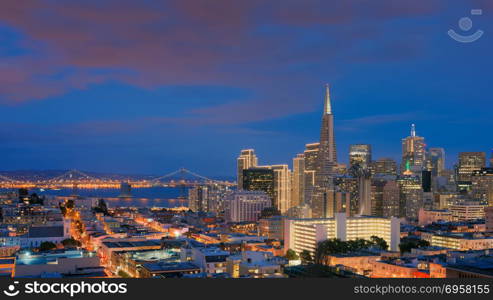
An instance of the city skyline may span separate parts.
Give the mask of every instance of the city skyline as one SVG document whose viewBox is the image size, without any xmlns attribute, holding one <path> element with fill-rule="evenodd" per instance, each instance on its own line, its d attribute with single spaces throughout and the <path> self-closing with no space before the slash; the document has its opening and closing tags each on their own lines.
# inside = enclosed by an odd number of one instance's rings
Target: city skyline
<svg viewBox="0 0 493 300">
<path fill-rule="evenodd" d="M 457 162 L 459 152 L 484 151 L 489 156 L 493 145 L 485 138 L 483 128 L 490 125 L 489 112 L 493 109 L 487 71 L 493 62 L 487 58 L 492 46 L 483 39 L 467 45 L 454 42 L 444 32 L 457 26 L 457 20 L 470 10 L 469 5 L 436 1 L 425 4 L 399 3 L 389 8 L 385 1 L 371 7 L 372 14 L 354 3 L 326 5 L 319 14 L 309 9 L 315 2 L 299 7 L 294 3 L 285 4 L 287 10 L 278 12 L 259 2 L 252 2 L 240 8 L 221 2 L 217 4 L 234 17 L 215 18 L 216 7 L 207 7 L 200 1 L 194 6 L 173 1 L 168 4 L 144 3 L 137 7 L 128 0 L 118 5 L 100 4 L 97 11 L 88 12 L 95 2 L 58 8 L 51 3 L 50 23 L 37 1 L 27 1 L 26 5 L 14 7 L 4 3 L 0 17 L 0 28 L 4 41 L 0 49 L 3 62 L 0 68 L 0 109 L 3 113 L 0 141 L 0 170 L 80 169 L 85 171 L 133 174 L 158 174 L 183 167 L 211 176 L 235 176 L 235 158 L 241 149 L 255 148 L 260 164 L 291 164 L 292 158 L 303 151 L 306 144 L 318 141 L 324 83 L 331 83 L 332 104 L 337 116 L 334 121 L 338 160 L 348 164 L 349 144 L 371 144 L 374 158 L 390 157 L 400 162 L 401 140 L 408 135 L 410 124 L 416 124 L 417 134 L 425 138 L 427 146 L 445 148 L 447 168 Z M 493 31 L 491 20 L 477 16 L 473 24 L 486 32 Z M 493 9 L 489 1 L 474 1 L 485 13 Z M 173 19 L 173 14 L 182 16 L 183 23 Z M 38 20 L 36 27 L 25 25 Z M 70 16 L 72 22 L 65 22 L 64 16 Z M 85 53 L 76 50 L 87 45 Z M 105 18 L 110 8 L 114 14 Z"/>
</svg>

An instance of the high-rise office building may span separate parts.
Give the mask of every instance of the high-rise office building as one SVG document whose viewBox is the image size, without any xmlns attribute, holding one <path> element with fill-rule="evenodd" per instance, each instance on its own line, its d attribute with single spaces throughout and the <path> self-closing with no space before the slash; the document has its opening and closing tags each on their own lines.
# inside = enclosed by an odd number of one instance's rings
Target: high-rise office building
<svg viewBox="0 0 493 300">
<path fill-rule="evenodd" d="M 445 152 L 443 148 L 430 148 L 428 152 L 428 157 L 427 157 L 431 167 L 432 177 L 441 176 L 445 168 Z"/>
<path fill-rule="evenodd" d="M 359 205 L 359 215 L 364 215 L 368 216 L 372 215 L 372 210 L 371 187 L 371 175 L 369 171 L 362 169 L 363 171 L 358 177 L 358 183 Z"/>
<path fill-rule="evenodd" d="M 305 154 L 298 154 L 293 160 L 293 165 L 292 186 L 291 207 L 298 206 L 304 204 L 305 190 Z"/>
<path fill-rule="evenodd" d="M 237 179 L 238 189 L 241 189 L 243 186 L 243 170 L 251 168 L 257 167 L 258 163 L 258 159 L 255 153 L 254 149 L 244 149 L 246 150 L 241 150 L 240 156 L 238 157 L 237 162 Z"/>
<path fill-rule="evenodd" d="M 243 189 L 247 191 L 263 191 L 272 198 L 272 206 L 284 214 L 290 207 L 291 197 L 291 172 L 288 167 L 288 165 L 273 165 L 271 166 L 260 166 L 253 168 L 243 170 Z"/>
<path fill-rule="evenodd" d="M 242 173 L 243 181 L 243 190 L 248 191 L 262 191 L 266 193 L 270 197 L 272 202 L 272 206 L 274 206 L 276 197 L 275 194 L 274 172 L 271 168 L 265 167 L 256 167 L 243 170 L 243 175 Z"/>
<path fill-rule="evenodd" d="M 371 145 L 367 144 L 352 144 L 354 145 L 350 145 L 349 156 L 349 166 L 350 168 L 357 164 L 363 167 L 364 168 L 369 168 L 372 161 L 372 154 Z"/>
<path fill-rule="evenodd" d="M 304 200 L 306 204 L 311 205 L 311 200 L 315 184 L 315 177 L 317 165 L 319 147 L 320 143 L 313 143 L 309 144 L 306 144 L 306 148 L 304 152 L 305 164 L 305 172 L 304 195 Z"/>
<path fill-rule="evenodd" d="M 397 165 L 396 161 L 390 158 L 381 158 L 377 160 L 372 162 L 371 166 L 372 174 L 379 175 L 397 175 Z"/>
<path fill-rule="evenodd" d="M 253 222 L 258 221 L 262 212 L 265 208 L 271 207 L 271 198 L 262 191 L 237 191 L 226 196 L 225 201 L 225 217 L 227 222 Z"/>
<path fill-rule="evenodd" d="M 422 173 L 421 179 L 423 192 L 428 193 L 432 192 L 431 191 L 432 183 L 432 172 L 427 170 L 423 170 Z"/>
<path fill-rule="evenodd" d="M 349 176 L 342 176 L 340 177 L 336 177 L 334 181 L 336 190 L 344 192 L 349 194 L 350 199 L 349 200 L 349 216 L 355 216 L 359 214 L 359 182 L 358 178 L 356 178 Z"/>
<path fill-rule="evenodd" d="M 471 195 L 474 201 L 475 200 L 493 207 L 493 168 L 484 168 L 474 172 L 471 178 L 472 187 L 471 190 Z"/>
<path fill-rule="evenodd" d="M 382 217 L 383 215 L 383 206 L 384 188 L 387 182 L 387 180 L 383 178 L 373 178 L 371 181 L 371 215 L 374 216 Z"/>
<path fill-rule="evenodd" d="M 224 202 L 225 196 L 232 192 L 231 188 L 227 186 L 216 184 L 209 184 L 207 185 L 203 185 L 191 187 L 188 191 L 188 201 L 189 207 L 192 211 L 197 212 L 213 212 L 217 214 L 224 212 Z"/>
<path fill-rule="evenodd" d="M 400 184 L 400 216 L 405 217 L 410 220 L 417 220 L 418 216 L 419 210 L 424 207 L 423 198 L 423 192 L 421 180 L 418 176 L 403 176 L 398 179 L 398 183 Z"/>
<path fill-rule="evenodd" d="M 475 171 L 479 171 L 483 168 L 485 168 L 486 162 L 486 156 L 485 152 L 459 152 L 459 160 L 457 168 L 457 181 L 464 182 L 471 182 L 472 176 Z"/>
<path fill-rule="evenodd" d="M 320 142 L 318 156 L 316 180 L 318 186 L 325 186 L 329 180 L 328 179 L 333 173 L 333 169 L 337 163 L 337 156 L 335 139 L 334 128 L 334 116 L 332 110 L 330 95 L 329 85 L 326 85 L 325 101 L 320 134 Z"/>
<path fill-rule="evenodd" d="M 196 186 L 188 190 L 189 194 L 188 199 L 189 209 L 195 212 L 205 212 L 209 211 L 208 194 L 208 187 L 206 186 Z"/>
<path fill-rule="evenodd" d="M 320 142 L 317 160 L 317 165 L 315 177 L 315 185 L 311 201 L 312 211 L 312 215 L 316 218 L 321 217 L 325 214 L 324 207 L 327 195 L 333 191 L 333 182 L 334 170 L 337 164 L 337 157 L 334 130 L 334 117 L 331 103 L 329 86 L 326 84 L 326 90 L 323 115 L 322 120 L 320 136 Z"/>
<path fill-rule="evenodd" d="M 274 165 L 270 166 L 274 173 L 274 196 L 275 194 L 274 207 L 277 208 L 283 215 L 287 212 L 291 206 L 291 172 L 288 165 Z"/>
<path fill-rule="evenodd" d="M 424 138 L 416 135 L 415 123 L 411 125 L 411 134 L 407 137 L 402 140 L 402 155 L 401 170 L 401 174 L 412 175 L 420 175 L 425 165 L 426 154 Z"/>
<path fill-rule="evenodd" d="M 395 180 L 388 180 L 385 184 L 383 188 L 382 208 L 382 212 L 384 217 L 400 217 L 400 188 L 398 184 Z"/>
</svg>

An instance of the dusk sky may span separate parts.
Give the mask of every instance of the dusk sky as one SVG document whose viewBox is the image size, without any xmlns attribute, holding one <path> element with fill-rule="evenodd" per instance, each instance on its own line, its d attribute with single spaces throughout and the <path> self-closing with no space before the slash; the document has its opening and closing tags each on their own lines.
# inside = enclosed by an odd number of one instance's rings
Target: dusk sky
<svg viewBox="0 0 493 300">
<path fill-rule="evenodd" d="M 400 160 L 401 139 L 409 134 L 411 122 L 416 124 L 417 134 L 425 137 L 428 147 L 445 147 L 448 167 L 455 163 L 459 151 L 489 151 L 493 148 L 493 99 L 492 95 L 493 45 L 493 1 L 422 0 L 418 1 L 375 0 L 333 1 L 187 0 L 165 1 L 96 0 L 72 1 L 2 0 L 0 8 L 0 170 L 80 169 L 86 171 L 149 174 L 165 174 L 182 167 L 207 176 L 234 176 L 238 152 L 244 148 L 255 148 L 261 164 L 291 164 L 294 156 L 304 150 L 304 144 L 318 141 L 324 96 L 324 83 L 330 83 L 335 123 L 336 140 L 339 160 L 347 163 L 349 144 L 372 143 L 374 158 L 391 157 Z M 462 17 L 471 17 L 474 25 L 467 34 L 483 29 L 484 36 L 472 43 L 459 43 L 446 35 L 449 28 L 461 33 L 457 21 Z M 483 9 L 481 16 L 470 16 L 470 9 Z"/>
</svg>

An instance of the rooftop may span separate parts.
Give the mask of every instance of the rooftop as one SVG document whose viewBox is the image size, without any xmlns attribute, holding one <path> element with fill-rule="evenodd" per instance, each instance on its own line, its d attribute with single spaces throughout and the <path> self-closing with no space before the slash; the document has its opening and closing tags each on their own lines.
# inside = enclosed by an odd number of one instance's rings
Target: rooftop
<svg viewBox="0 0 493 300">
<path fill-rule="evenodd" d="M 95 253 L 82 250 L 70 250 L 64 251 L 56 250 L 54 251 L 38 253 L 26 252 L 19 253 L 16 257 L 16 265 L 31 265 L 50 264 L 57 263 L 58 259 L 67 258 L 73 258 L 94 257 Z"/>
<path fill-rule="evenodd" d="M 64 230 L 63 226 L 42 226 L 38 227 L 30 227 L 28 235 L 29 238 L 35 238 L 54 237 L 63 237 L 64 235 Z"/>
<path fill-rule="evenodd" d="M 143 241 L 113 241 L 103 242 L 104 245 L 109 248 L 133 248 L 144 247 L 157 246 L 161 246 L 161 241 L 159 240 L 145 240 Z"/>
<path fill-rule="evenodd" d="M 149 263 L 143 264 L 143 268 L 147 269 L 148 271 L 158 273 L 182 271 L 196 270 L 200 270 L 200 268 L 196 265 L 192 263 L 187 262 L 171 263 L 157 262 L 153 262 L 155 263 Z"/>
</svg>

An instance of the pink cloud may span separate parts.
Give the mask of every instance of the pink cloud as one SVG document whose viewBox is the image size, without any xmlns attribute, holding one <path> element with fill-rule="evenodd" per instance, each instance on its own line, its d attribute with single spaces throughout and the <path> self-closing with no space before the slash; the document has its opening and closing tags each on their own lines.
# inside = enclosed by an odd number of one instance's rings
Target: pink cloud
<svg viewBox="0 0 493 300">
<path fill-rule="evenodd" d="M 370 14 L 381 22 L 393 18 L 425 15 L 435 12 L 438 6 L 437 1 L 431 0 L 426 5 L 408 2 L 388 1 L 288 1 L 268 2 L 257 0 L 243 1 L 211 0 L 142 1 L 120 0 L 72 2 L 62 5 L 57 1 L 24 0 L 20 1 L 4 1 L 0 6 L 0 21 L 23 33 L 27 37 L 21 44 L 35 53 L 13 58 L 0 68 L 0 93 L 4 99 L 16 102 L 58 96 L 72 90 L 80 90 L 108 80 L 115 80 L 145 88 L 153 88 L 164 85 L 230 85 L 244 87 L 263 85 L 263 90 L 257 98 L 247 102 L 234 102 L 190 112 L 191 118 L 200 118 L 198 122 L 235 124 L 281 117 L 287 114 L 313 109 L 292 95 L 271 96 L 280 92 L 265 83 L 272 81 L 272 74 L 276 72 L 276 80 L 299 77 L 299 81 L 319 80 L 302 73 L 283 74 L 282 69 L 289 64 L 296 64 L 302 61 L 314 63 L 321 60 L 337 59 L 337 52 L 350 43 L 334 43 L 332 48 L 316 47 L 309 49 L 289 48 L 298 38 L 289 34 L 265 37 L 253 34 L 259 24 L 274 24 L 300 27 L 354 22 Z M 374 39 L 379 29 L 364 27 L 357 30 L 344 31 L 331 39 L 348 38 L 352 41 Z M 230 67 L 243 70 L 239 72 L 230 71 Z M 66 75 L 56 76 L 67 71 Z"/>
</svg>

